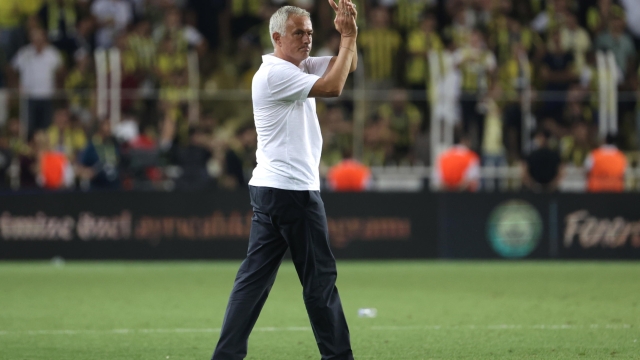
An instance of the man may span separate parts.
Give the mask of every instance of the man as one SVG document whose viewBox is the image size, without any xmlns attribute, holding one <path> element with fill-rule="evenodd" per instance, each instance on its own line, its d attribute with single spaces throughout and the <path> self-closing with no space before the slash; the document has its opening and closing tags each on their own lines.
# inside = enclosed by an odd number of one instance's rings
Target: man
<svg viewBox="0 0 640 360">
<path fill-rule="evenodd" d="M 399 32 L 390 26 L 390 14 L 387 8 L 379 6 L 371 10 L 370 15 L 370 27 L 362 33 L 361 42 L 361 47 L 365 57 L 365 71 L 368 87 L 372 89 L 389 89 L 396 83 L 396 67 L 398 51 L 402 48 L 402 38 Z"/>
<path fill-rule="evenodd" d="M 587 188 L 589 192 L 624 192 L 624 177 L 627 167 L 627 161 L 625 156 L 615 145 L 615 136 L 610 134 L 605 138 L 605 144 L 592 151 L 585 161 L 585 167 L 588 172 L 588 177 Z"/>
<path fill-rule="evenodd" d="M 165 16 L 164 23 L 155 29 L 153 33 L 153 37 L 156 43 L 160 43 L 164 38 L 169 37 L 176 42 L 179 51 L 186 51 L 188 47 L 196 49 L 200 55 L 206 51 L 207 45 L 205 39 L 194 27 L 182 24 L 182 14 L 179 9 L 173 8 L 168 10 Z"/>
<path fill-rule="evenodd" d="M 480 30 L 474 29 L 470 34 L 468 44 L 457 50 L 454 54 L 454 61 L 461 73 L 462 89 L 461 105 L 464 133 L 471 134 L 476 132 L 472 144 L 474 147 L 479 144 L 483 137 L 484 125 L 484 116 L 478 110 L 478 102 L 484 97 L 492 82 L 493 77 L 497 68 L 497 61 L 495 56 L 492 51 L 488 49 L 485 43 L 483 34 Z"/>
<path fill-rule="evenodd" d="M 97 0 L 91 4 L 91 13 L 96 19 L 98 25 L 98 29 L 96 33 L 96 45 L 100 48 L 108 48 L 112 46 L 117 33 L 126 29 L 128 25 L 132 22 L 134 17 L 133 10 L 130 4 L 123 0 Z"/>
<path fill-rule="evenodd" d="M 422 122 L 422 116 L 416 105 L 409 101 L 409 95 L 406 90 L 397 88 L 391 91 L 389 95 L 389 101 L 381 105 L 378 109 L 378 113 L 383 120 L 388 124 L 394 136 L 393 153 L 393 161 L 400 163 L 411 162 L 414 158 L 413 150 L 416 138 L 419 135 Z"/>
<path fill-rule="evenodd" d="M 27 115 L 30 135 L 36 130 L 47 128 L 51 124 L 53 108 L 53 96 L 57 87 L 56 83 L 63 70 L 63 65 L 61 57 L 56 49 L 48 44 L 45 32 L 41 29 L 33 29 L 30 34 L 31 43 L 19 50 L 12 62 L 12 69 L 20 75 L 20 90 L 28 99 L 27 104 L 28 108 Z"/>
<path fill-rule="evenodd" d="M 575 66 L 574 52 L 563 50 L 561 39 L 561 34 L 559 30 L 555 30 L 550 35 L 550 39 L 549 50 L 542 60 L 542 65 L 540 73 L 540 77 L 545 83 L 545 90 L 551 93 L 558 93 L 557 98 L 553 101 L 548 101 L 543 105 L 542 112 L 542 117 L 550 117 L 559 122 L 561 121 L 562 111 L 564 109 L 566 100 L 566 94 L 572 82 L 576 81 L 578 77 Z"/>
<path fill-rule="evenodd" d="M 99 128 L 79 157 L 79 175 L 89 181 L 89 185 L 91 189 L 118 189 L 120 186 L 119 171 L 121 156 L 118 144 L 111 130 L 111 124 L 109 119 L 103 119 L 99 124 Z"/>
<path fill-rule="evenodd" d="M 633 69 L 629 66 L 634 63 L 636 51 L 634 43 L 632 39 L 625 31 L 625 22 L 623 14 L 611 15 L 610 25 L 607 31 L 601 31 L 597 36 L 595 40 L 595 47 L 597 50 L 612 51 L 614 55 L 617 64 L 621 72 L 626 75 L 631 73 Z"/>
<path fill-rule="evenodd" d="M 552 192 L 556 191 L 562 177 L 562 167 L 560 157 L 558 153 L 549 148 L 549 143 L 550 133 L 545 130 L 539 130 L 534 137 L 534 142 L 536 149 L 531 153 L 523 164 L 523 184 L 530 190 L 536 192 Z"/>
<path fill-rule="evenodd" d="M 371 172 L 369 168 L 351 157 L 350 154 L 345 154 L 345 158 L 337 164 L 330 168 L 327 174 L 327 182 L 330 189 L 337 192 L 360 192 L 364 191 L 369 187 L 371 179 Z"/>
<path fill-rule="evenodd" d="M 290 249 L 292 258 L 303 287 L 303 296 L 314 334 L 323 360 L 353 360 L 349 332 L 335 283 L 337 275 L 335 261 L 329 245 L 326 215 L 320 195 L 319 164 L 322 145 L 322 139 L 316 112 L 315 97 L 335 97 L 340 95 L 348 75 L 356 66 L 357 11 L 350 0 L 342 0 L 339 5 L 329 0 L 337 15 L 334 24 L 342 38 L 338 57 L 310 58 L 313 31 L 309 12 L 296 7 L 284 6 L 271 16 L 269 28 L 275 53 L 263 56 L 263 63 L 253 78 L 252 89 L 254 118 L 258 137 L 257 166 L 249 183 L 253 215 L 247 257 L 239 269 L 227 308 L 219 342 L 213 355 L 212 360 L 243 360 L 247 353 L 247 340 L 271 289 L 286 250 Z"/>
<path fill-rule="evenodd" d="M 70 63 L 73 58 L 73 53 L 76 49 L 75 35 L 77 23 L 81 15 L 80 6 L 73 0 L 48 0 L 42 7 L 38 14 L 39 20 L 46 30 L 48 35 L 49 41 L 62 52 L 66 54 L 66 57 Z"/>
<path fill-rule="evenodd" d="M 51 148 L 66 154 L 69 159 L 74 160 L 79 153 L 87 147 L 87 139 L 84 130 L 77 123 L 77 119 L 72 120 L 68 108 L 59 108 L 54 112 L 53 123 L 46 131 Z"/>
<path fill-rule="evenodd" d="M 456 134 L 456 138 L 454 139 L 455 145 L 451 148 L 445 151 L 438 157 L 433 178 L 435 188 L 446 191 L 456 191 L 460 192 L 467 191 L 477 191 L 479 186 L 480 174 L 480 160 L 477 154 L 469 149 L 470 145 L 470 139 L 465 135 L 460 135 Z"/>
</svg>

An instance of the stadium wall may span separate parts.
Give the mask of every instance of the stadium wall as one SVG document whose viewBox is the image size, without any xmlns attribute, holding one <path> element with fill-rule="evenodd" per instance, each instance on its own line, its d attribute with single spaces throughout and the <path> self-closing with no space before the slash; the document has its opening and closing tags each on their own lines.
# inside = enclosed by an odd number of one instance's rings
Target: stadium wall
<svg viewBox="0 0 640 360">
<path fill-rule="evenodd" d="M 331 243 L 337 258 L 389 259 L 432 258 L 471 259 L 527 258 L 534 259 L 640 259 L 640 194 L 476 194 L 439 194 L 423 193 L 323 193 L 328 220 Z M 194 193 L 117 192 L 10 194 L 0 196 L 0 259 L 47 259 L 58 256 L 68 259 L 241 259 L 245 253 L 252 214 L 247 191 Z"/>
</svg>

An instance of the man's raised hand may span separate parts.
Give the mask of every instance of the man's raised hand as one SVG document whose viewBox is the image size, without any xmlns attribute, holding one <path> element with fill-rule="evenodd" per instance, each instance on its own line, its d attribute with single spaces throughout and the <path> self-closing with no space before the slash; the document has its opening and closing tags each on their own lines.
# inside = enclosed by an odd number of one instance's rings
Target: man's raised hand
<svg viewBox="0 0 640 360">
<path fill-rule="evenodd" d="M 339 4 L 336 4 L 334 0 L 327 0 L 336 13 L 336 17 L 334 20 L 335 27 L 338 32 L 344 37 L 351 37 L 357 35 L 357 30 L 356 21 L 357 15 L 356 6 L 349 0 L 343 0 L 339 1 Z"/>
</svg>

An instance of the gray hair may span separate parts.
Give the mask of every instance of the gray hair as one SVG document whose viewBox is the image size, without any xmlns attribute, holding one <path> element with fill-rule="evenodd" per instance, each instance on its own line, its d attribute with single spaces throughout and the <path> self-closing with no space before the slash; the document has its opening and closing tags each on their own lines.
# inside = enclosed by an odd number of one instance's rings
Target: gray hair
<svg viewBox="0 0 640 360">
<path fill-rule="evenodd" d="M 275 49 L 276 44 L 273 38 L 273 33 L 279 33 L 281 36 L 285 34 L 286 30 L 286 23 L 290 16 L 293 15 L 310 17 L 310 13 L 307 11 L 301 8 L 293 6 L 283 6 L 276 11 L 270 18 L 269 29 L 271 41 Z"/>
</svg>

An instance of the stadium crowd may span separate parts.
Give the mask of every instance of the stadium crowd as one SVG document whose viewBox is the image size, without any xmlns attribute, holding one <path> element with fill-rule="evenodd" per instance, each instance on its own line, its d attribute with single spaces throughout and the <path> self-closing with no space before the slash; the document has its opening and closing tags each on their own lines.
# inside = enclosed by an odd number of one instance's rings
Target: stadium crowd
<svg viewBox="0 0 640 360">
<path fill-rule="evenodd" d="M 0 11 L 0 188 L 45 188 L 202 189 L 214 187 L 233 188 L 245 186 L 255 163 L 256 142 L 250 101 L 201 96 L 197 115 L 189 114 L 194 93 L 219 95 L 232 90 L 250 90 L 252 76 L 261 64 L 261 55 L 272 51 L 267 20 L 277 8 L 287 3 L 310 10 L 314 26 L 314 56 L 337 55 L 340 38 L 333 28 L 333 12 L 324 0 L 31 0 L 1 0 Z M 638 89 L 638 50 L 640 46 L 640 8 L 634 0 L 358 0 L 359 43 L 367 89 L 388 91 L 385 96 L 368 103 L 361 162 L 366 166 L 426 164 L 430 163 L 429 124 L 432 103 L 428 51 L 452 53 L 460 102 L 455 131 L 465 134 L 466 145 L 477 153 L 482 164 L 500 166 L 523 161 L 521 94 L 525 86 L 533 89 L 533 107 L 539 135 L 544 133 L 544 144 L 564 163 L 581 167 L 600 144 L 597 128 L 598 118 L 596 50 L 612 51 L 620 74 L 619 92 L 633 95 Z M 318 111 L 324 138 L 322 165 L 325 170 L 352 156 L 354 104 L 351 100 L 318 101 Z M 120 50 L 122 81 L 121 121 L 116 125 L 96 113 L 96 50 L 114 47 Z M 640 125 L 635 96 L 619 98 L 618 138 L 609 142 L 627 151 L 638 150 Z M 189 88 L 189 53 L 199 58 L 200 89 Z"/>
</svg>

